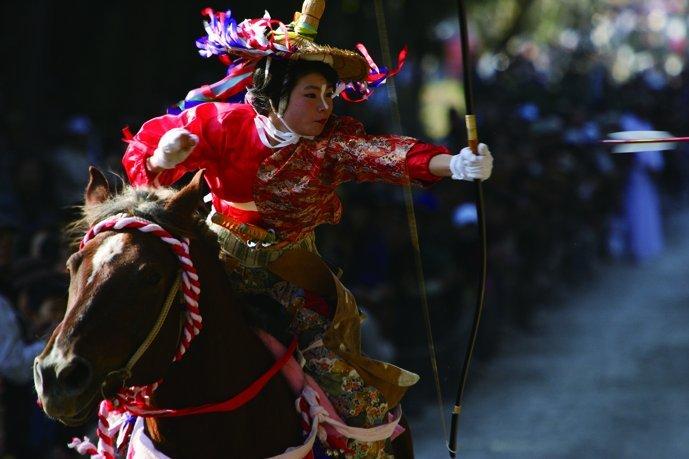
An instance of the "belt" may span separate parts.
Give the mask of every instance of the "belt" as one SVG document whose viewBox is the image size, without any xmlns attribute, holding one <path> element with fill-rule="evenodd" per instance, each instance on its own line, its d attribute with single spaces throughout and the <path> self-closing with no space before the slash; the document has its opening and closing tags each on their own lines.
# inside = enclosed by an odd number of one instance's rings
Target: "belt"
<svg viewBox="0 0 689 459">
<path fill-rule="evenodd" d="M 225 216 L 213 212 L 208 218 L 207 222 L 210 229 L 217 235 L 219 244 L 223 252 L 235 259 L 243 266 L 252 268 L 265 267 L 279 258 L 285 251 L 295 249 L 302 249 L 310 252 L 317 253 L 314 235 L 313 231 L 295 243 L 285 243 L 277 240 L 274 232 L 249 224 L 239 222 Z M 273 241 L 268 242 L 271 236 Z"/>
<path fill-rule="evenodd" d="M 233 217 L 224 215 L 216 212 L 212 212 L 209 217 L 211 222 L 228 230 L 246 242 L 256 243 L 260 243 L 264 245 L 269 245 L 276 242 L 276 236 L 274 231 L 270 230 L 266 230 L 258 226 L 248 223 L 242 222 Z"/>
</svg>

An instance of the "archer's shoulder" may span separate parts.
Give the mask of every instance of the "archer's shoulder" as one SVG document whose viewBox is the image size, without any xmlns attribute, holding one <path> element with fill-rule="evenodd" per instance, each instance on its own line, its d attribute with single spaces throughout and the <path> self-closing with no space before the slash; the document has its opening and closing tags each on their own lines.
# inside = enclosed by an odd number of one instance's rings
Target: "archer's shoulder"
<svg viewBox="0 0 689 459">
<path fill-rule="evenodd" d="M 360 121 L 353 117 L 344 115 L 341 116 L 337 115 L 332 115 L 330 121 L 332 124 L 333 133 L 344 135 L 365 135 L 365 130 L 364 126 Z"/>
<path fill-rule="evenodd" d="M 205 102 L 190 109 L 194 111 L 196 115 L 205 116 L 217 116 L 222 118 L 226 118 L 230 117 L 236 120 L 243 119 L 253 119 L 255 116 L 255 112 L 252 106 L 248 104 L 242 103 Z"/>
</svg>

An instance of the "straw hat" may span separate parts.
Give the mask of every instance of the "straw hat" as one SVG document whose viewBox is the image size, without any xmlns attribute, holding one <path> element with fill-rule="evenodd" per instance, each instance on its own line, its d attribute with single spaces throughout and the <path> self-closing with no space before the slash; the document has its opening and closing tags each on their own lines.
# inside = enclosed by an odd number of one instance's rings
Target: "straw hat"
<svg viewBox="0 0 689 459">
<path fill-rule="evenodd" d="M 396 68 L 391 69 L 377 66 L 362 43 L 356 45 L 357 52 L 315 43 L 315 39 L 325 7 L 325 0 L 304 0 L 301 12 L 295 13 L 294 21 L 287 25 L 273 18 L 266 11 L 262 18 L 245 20 L 239 23 L 232 17 L 231 11 L 215 11 L 207 7 L 201 13 L 210 19 L 203 24 L 207 35 L 195 41 L 200 53 L 205 58 L 216 56 L 227 66 L 227 75 L 220 81 L 191 90 L 184 99 L 168 109 L 169 114 L 178 114 L 183 110 L 205 102 L 243 102 L 248 87 L 252 84 L 252 75 L 259 60 L 265 57 L 293 60 L 321 61 L 331 66 L 336 72 L 340 81 L 336 94 L 348 102 L 363 102 L 373 94 L 373 90 L 383 84 L 402 69 L 407 55 L 406 47 L 400 51 Z"/>
</svg>

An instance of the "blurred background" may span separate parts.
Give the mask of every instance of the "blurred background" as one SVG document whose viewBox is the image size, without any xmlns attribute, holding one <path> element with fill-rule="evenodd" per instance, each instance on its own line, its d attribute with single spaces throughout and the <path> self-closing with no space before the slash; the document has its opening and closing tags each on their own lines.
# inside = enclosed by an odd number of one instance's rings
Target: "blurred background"
<svg viewBox="0 0 689 459">
<path fill-rule="evenodd" d="M 598 143 L 609 131 L 653 129 L 688 135 L 689 73 L 686 66 L 689 2 L 681 0 L 485 0 L 467 1 L 479 135 L 495 155 L 494 176 L 484 185 L 488 223 L 489 279 L 487 302 L 459 429 L 460 458 L 689 457 L 689 289 L 689 152 L 683 143 L 673 151 L 615 155 Z M 163 0 L 106 2 L 34 0 L 0 2 L 0 63 L 0 359 L 0 458 L 72 458 L 64 446 L 71 437 L 91 429 L 67 429 L 44 418 L 35 403 L 29 364 L 64 311 L 67 285 L 64 261 L 70 250 L 60 235 L 82 199 L 90 163 L 110 172 L 113 186 L 121 186 L 122 127 L 136 131 L 144 121 L 162 113 L 191 89 L 223 78 L 222 64 L 199 56 L 193 42 L 203 34 L 201 8 L 231 9 L 236 19 L 260 17 L 265 9 L 286 23 L 301 4 L 298 0 L 230 1 Z M 387 185 L 349 184 L 340 191 L 346 209 L 340 226 L 322 228 L 317 235 L 325 258 L 344 269 L 344 279 L 369 317 L 364 349 L 423 376 L 404 401 L 420 458 L 446 457 L 443 423 L 449 419 L 475 303 L 478 253 L 473 186 L 449 181 L 413 193 L 445 407 L 438 410 L 402 191 Z M 403 133 L 459 150 L 465 143 L 459 37 L 455 1 L 383 0 L 383 8 L 392 55 L 407 44 L 410 54 L 404 69 L 395 79 Z M 382 63 L 379 22 L 373 0 L 329 0 L 318 41 L 348 48 L 361 41 L 377 62 Z M 368 103 L 351 105 L 338 100 L 335 111 L 360 118 L 371 133 L 397 133 L 388 91 L 383 86 Z"/>
</svg>

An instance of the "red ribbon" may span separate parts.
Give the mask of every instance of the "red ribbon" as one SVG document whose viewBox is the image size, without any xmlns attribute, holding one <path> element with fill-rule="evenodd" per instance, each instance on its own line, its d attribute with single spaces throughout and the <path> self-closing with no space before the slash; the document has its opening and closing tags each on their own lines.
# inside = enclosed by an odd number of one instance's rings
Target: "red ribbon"
<svg viewBox="0 0 689 459">
<path fill-rule="evenodd" d="M 402 69 L 406 61 L 408 53 L 408 49 L 406 45 L 399 51 L 397 59 L 397 66 L 393 69 L 388 69 L 387 71 L 381 72 L 378 66 L 371 57 L 366 48 L 362 43 L 357 43 L 356 48 L 363 56 L 367 61 L 371 71 L 366 78 L 367 85 L 375 87 L 379 86 L 385 80 L 398 74 Z M 352 82 L 353 89 L 362 94 L 358 99 L 349 95 L 346 90 L 341 93 L 341 97 L 346 101 L 352 103 L 360 103 L 365 101 L 369 98 L 373 91 L 367 86 L 357 82 Z"/>
<path fill-rule="evenodd" d="M 153 407 L 147 406 L 126 406 L 127 410 L 133 414 L 138 416 L 149 417 L 178 417 L 182 416 L 232 411 L 246 404 L 258 395 L 266 384 L 285 366 L 294 353 L 297 347 L 297 340 L 295 338 L 283 356 L 273 364 L 271 368 L 249 386 L 238 394 L 230 399 L 219 403 L 212 403 L 199 406 L 179 409 L 165 409 L 159 410 Z"/>
</svg>

